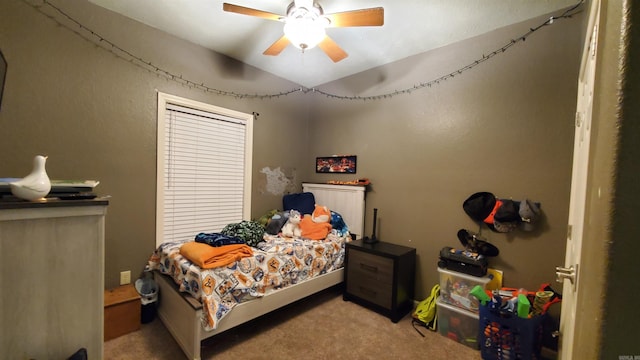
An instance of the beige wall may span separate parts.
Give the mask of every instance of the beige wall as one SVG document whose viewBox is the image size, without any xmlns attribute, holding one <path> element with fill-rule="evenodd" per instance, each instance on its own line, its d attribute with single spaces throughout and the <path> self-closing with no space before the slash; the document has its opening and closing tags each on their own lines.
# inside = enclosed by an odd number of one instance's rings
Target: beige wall
<svg viewBox="0 0 640 360">
<path fill-rule="evenodd" d="M 10 65 L 0 119 L 5 139 L 0 146 L 3 156 L 3 176 L 18 176 L 29 171 L 31 157 L 38 152 L 50 156 L 47 168 L 52 178 L 91 178 L 101 180 L 98 193 L 112 196 L 107 223 L 107 286 L 116 285 L 119 270 L 139 271 L 154 245 L 155 114 L 157 90 L 260 115 L 256 123 L 253 216 L 280 205 L 280 194 L 270 194 L 260 169 L 280 167 L 295 182 L 329 180 L 312 172 L 314 156 L 347 153 L 359 155 L 358 177 L 369 177 L 373 183 L 369 192 L 367 222 L 371 224 L 373 206 L 380 209 L 379 236 L 384 240 L 418 248 L 417 298 L 421 298 L 437 279 L 435 268 L 439 248 L 459 245 L 455 234 L 459 228 L 477 229 L 461 210 L 462 201 L 474 191 L 490 191 L 501 197 L 520 199 L 526 196 L 542 203 L 546 221 L 538 232 L 505 235 L 482 232 L 503 254 L 491 264 L 504 270 L 506 284 L 531 288 L 554 279 L 553 266 L 562 263 L 569 183 L 573 118 L 581 22 L 580 17 L 546 27 L 512 49 L 443 84 L 389 99 L 367 102 L 331 100 L 318 95 L 296 94 L 273 100 L 246 100 L 208 94 L 169 80 L 133 64 L 58 24 L 22 1 L 11 1 L 2 3 L 2 49 Z M 275 89 L 290 89 L 292 84 L 124 18 L 84 2 L 61 1 L 60 7 L 121 47 L 165 69 L 224 91 L 271 93 Z M 325 86 L 336 93 L 371 95 L 431 79 L 469 63 L 540 23 L 540 18 L 530 24 L 523 24 L 391 64 Z M 62 19 L 45 6 L 42 10 Z M 303 120 L 311 118 L 311 130 Z"/>
<path fill-rule="evenodd" d="M 140 271 L 154 246 L 156 90 L 250 113 L 260 112 L 255 129 L 253 216 L 281 205 L 281 194 L 271 194 L 261 168 L 281 169 L 294 184 L 286 189 L 297 192 L 300 181 L 321 181 L 344 178 L 314 174 L 312 164 L 316 155 L 358 154 L 358 177 L 369 177 L 373 184 L 367 196 L 367 231 L 371 232 L 372 208 L 379 208 L 378 236 L 383 240 L 418 248 L 417 298 L 422 298 L 437 280 L 437 253 L 442 246 L 458 246 L 456 231 L 461 228 L 478 230 L 462 211 L 462 201 L 475 191 L 492 191 L 498 196 L 518 200 L 526 196 L 542 203 L 545 218 L 539 231 L 532 233 L 495 234 L 483 229 L 483 234 L 502 251 L 492 265 L 505 271 L 505 285 L 532 288 L 555 279 L 554 266 L 563 263 L 567 220 L 577 76 L 584 21 L 583 14 L 544 28 L 503 54 L 437 86 L 374 102 L 332 100 L 317 94 L 294 94 L 276 99 L 248 100 L 210 94 L 178 83 L 132 63 L 71 31 L 20 0 L 0 1 L 0 45 L 9 66 L 0 116 L 0 177 L 26 175 L 33 155 L 40 153 L 50 156 L 47 168 L 52 178 L 89 178 L 101 180 L 97 193 L 112 196 L 107 218 L 106 251 L 106 286 L 115 286 L 121 270 Z M 297 86 L 291 83 L 83 2 L 64 0 L 55 2 L 81 22 L 120 46 L 161 67 L 214 88 L 242 93 L 268 93 Z M 467 64 L 541 22 L 537 19 L 359 74 L 322 87 L 326 90 L 345 95 L 375 95 L 430 80 Z M 42 11 L 64 20 L 45 6 Z"/>
<path fill-rule="evenodd" d="M 457 246 L 455 234 L 459 228 L 476 229 L 460 208 L 463 200 L 474 191 L 491 191 L 502 197 L 528 197 L 541 202 L 546 219 L 538 233 L 502 235 L 483 232 L 503 253 L 492 265 L 504 269 L 507 285 L 532 287 L 554 279 L 553 267 L 562 263 L 568 206 L 575 89 L 584 15 L 553 23 L 502 55 L 439 86 L 384 100 L 359 102 L 333 100 L 317 95 L 296 94 L 272 100 L 247 100 L 215 95 L 185 86 L 144 69 L 80 36 L 49 17 L 65 20 L 45 5 L 40 11 L 19 0 L 0 1 L 0 47 L 9 65 L 0 115 L 0 177 L 22 176 L 28 172 L 34 154 L 49 154 L 48 171 L 53 178 L 89 178 L 101 180 L 97 193 L 112 196 L 107 218 L 106 251 L 106 286 L 116 286 L 119 270 L 140 271 L 154 246 L 156 90 L 247 112 L 259 112 L 255 136 L 253 215 L 280 205 L 280 194 L 270 193 L 261 168 L 281 168 L 294 185 L 286 189 L 296 191 L 301 181 L 324 181 L 335 177 L 315 175 L 312 166 L 314 156 L 341 153 L 358 154 L 358 177 L 368 177 L 374 182 L 368 195 L 367 232 L 371 229 L 372 208 L 379 208 L 379 236 L 386 241 L 414 246 L 418 249 L 418 298 L 437 280 L 435 266 L 437 251 L 443 246 Z M 635 255 L 639 252 L 638 205 L 638 120 L 638 42 L 638 10 L 631 1 L 605 1 L 601 29 L 601 59 L 594 112 L 594 152 L 587 215 L 590 220 L 585 243 L 581 280 L 588 295 L 581 300 L 575 352 L 579 358 L 617 359 L 621 355 L 640 355 L 636 328 L 638 291 Z M 241 93 L 269 93 L 295 85 L 111 13 L 83 1 L 61 0 L 54 2 L 71 15 L 120 46 L 168 70 L 216 88 Z M 328 84 L 322 88 L 346 95 L 374 95 L 432 79 L 471 61 L 479 54 L 503 45 L 505 40 L 524 32 L 532 24 L 521 24 Z M 631 31 L 621 52 L 621 25 Z M 618 58 L 626 59 L 625 72 L 617 68 Z M 623 96 L 618 96 L 619 79 L 624 79 Z M 606 195 L 599 199 L 598 188 Z"/>
<path fill-rule="evenodd" d="M 307 166 L 306 119 L 308 97 L 296 94 L 274 100 L 249 100 L 211 94 L 180 84 L 134 64 L 110 51 L 97 45 L 94 38 L 87 40 L 74 32 L 80 30 L 46 5 L 40 8 L 44 14 L 20 0 L 0 1 L 0 47 L 9 65 L 0 114 L 0 177 L 22 177 L 31 171 L 32 157 L 37 154 L 48 154 L 47 171 L 52 179 L 98 179 L 97 194 L 111 196 L 106 222 L 106 287 L 118 285 L 120 271 L 131 270 L 135 280 L 155 247 L 156 108 L 158 91 L 193 99 L 247 113 L 256 112 L 260 115 L 255 123 L 254 190 L 253 203 L 254 215 L 281 204 L 281 194 L 273 194 L 266 190 L 262 168 L 280 168 L 300 187 L 299 169 Z M 65 0 L 54 3 L 77 20 L 124 49 L 166 70 L 217 89 L 242 93 L 272 93 L 297 87 L 296 85 L 127 19 L 84 1 Z M 63 27 L 48 16 L 62 21 Z"/>
<path fill-rule="evenodd" d="M 478 226 L 463 212 L 462 203 L 471 193 L 488 190 L 499 197 L 520 200 L 526 197 L 541 203 L 545 218 L 537 232 L 498 234 L 484 227 L 481 234 L 500 249 L 500 256 L 490 261 L 490 265 L 503 270 L 505 285 L 536 290 L 543 282 L 555 283 L 555 266 L 564 262 L 573 141 L 573 126 L 576 103 L 576 88 L 583 29 L 583 16 L 577 16 L 572 19 L 559 21 L 536 32 L 524 42 L 462 74 L 433 87 L 414 91 L 410 94 L 379 100 L 347 102 L 316 95 L 311 111 L 309 162 L 315 155 L 354 154 L 358 156 L 358 177 L 368 177 L 373 184 L 366 196 L 367 205 L 366 230 L 369 235 L 372 229 L 373 208 L 379 208 L 377 236 L 384 241 L 415 247 L 418 255 L 417 298 L 425 298 L 433 285 L 439 281 L 436 269 L 439 250 L 445 246 L 460 247 L 456 233 L 462 228 L 478 231 Z M 342 94 L 377 95 L 436 78 L 471 63 L 546 20 L 547 16 L 403 60 L 329 84 L 331 91 Z M 339 175 L 313 175 L 313 180 L 340 179 Z M 551 284 L 560 291 L 560 284 Z"/>
</svg>

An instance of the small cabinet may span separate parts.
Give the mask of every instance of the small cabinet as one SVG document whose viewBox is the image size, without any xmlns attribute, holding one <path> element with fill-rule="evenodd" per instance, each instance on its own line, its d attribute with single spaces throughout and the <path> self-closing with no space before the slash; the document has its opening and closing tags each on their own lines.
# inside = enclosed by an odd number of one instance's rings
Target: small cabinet
<svg viewBox="0 0 640 360">
<path fill-rule="evenodd" d="M 352 301 L 372 309 L 388 317 L 395 323 L 411 311 L 413 307 L 416 249 L 408 247 L 384 242 L 379 242 L 372 244 L 366 244 L 361 239 L 346 244 L 345 281 L 344 300 Z"/>
<path fill-rule="evenodd" d="M 141 298 L 133 284 L 128 284 L 104 291 L 104 340 L 107 341 L 140 329 L 141 325 Z"/>
</svg>

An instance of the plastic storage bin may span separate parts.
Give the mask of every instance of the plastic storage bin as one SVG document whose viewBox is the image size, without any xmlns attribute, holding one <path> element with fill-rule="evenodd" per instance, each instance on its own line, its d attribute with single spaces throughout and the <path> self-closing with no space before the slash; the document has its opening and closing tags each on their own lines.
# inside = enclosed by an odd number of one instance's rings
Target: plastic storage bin
<svg viewBox="0 0 640 360">
<path fill-rule="evenodd" d="M 481 304 L 479 315 L 479 334 L 481 355 L 483 360 L 507 360 L 518 359 L 527 360 L 540 359 L 543 337 L 543 329 L 545 314 L 540 315 L 529 318 L 521 318 L 514 314 L 505 313 L 490 309 L 488 305 L 482 306 Z"/>
<path fill-rule="evenodd" d="M 484 289 L 490 280 L 490 276 L 478 277 L 440 268 L 438 268 L 440 283 L 440 291 L 442 302 L 451 305 L 477 313 L 479 308 L 479 301 L 469 292 L 477 285 L 481 285 Z"/>
<path fill-rule="evenodd" d="M 479 315 L 475 313 L 444 303 L 440 296 L 436 302 L 437 308 L 437 328 L 439 333 L 444 336 L 475 349 L 479 348 L 478 336 L 479 324 Z"/>
</svg>

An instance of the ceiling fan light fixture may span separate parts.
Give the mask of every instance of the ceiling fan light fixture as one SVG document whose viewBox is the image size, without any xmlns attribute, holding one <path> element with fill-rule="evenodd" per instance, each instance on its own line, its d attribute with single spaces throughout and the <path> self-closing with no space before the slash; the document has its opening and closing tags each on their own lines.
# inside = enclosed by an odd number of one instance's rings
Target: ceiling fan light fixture
<svg viewBox="0 0 640 360">
<path fill-rule="evenodd" d="M 266 49 L 262 54 L 272 56 L 279 55 L 288 45 L 292 44 L 303 52 L 317 46 L 335 63 L 345 59 L 348 55 L 331 37 L 326 34 L 326 28 L 373 26 L 382 26 L 384 22 L 384 11 L 383 7 L 357 9 L 355 10 L 338 12 L 325 15 L 322 7 L 314 0 L 294 0 L 288 5 L 285 16 L 269 12 L 227 3 L 223 3 L 223 11 L 230 12 L 272 20 L 284 23 L 283 35 Z"/>
<path fill-rule="evenodd" d="M 326 36 L 325 26 L 322 19 L 302 18 L 288 18 L 284 26 L 284 33 L 293 45 L 302 50 L 310 49 L 318 45 Z"/>
</svg>

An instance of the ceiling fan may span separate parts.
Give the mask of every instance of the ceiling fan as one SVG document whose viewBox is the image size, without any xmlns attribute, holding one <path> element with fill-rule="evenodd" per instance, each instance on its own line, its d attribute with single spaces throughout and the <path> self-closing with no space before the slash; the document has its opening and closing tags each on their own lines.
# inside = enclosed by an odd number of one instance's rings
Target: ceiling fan
<svg viewBox="0 0 640 360">
<path fill-rule="evenodd" d="M 258 17 L 270 20 L 284 22 L 284 35 L 263 52 L 264 55 L 278 56 L 288 45 L 292 44 L 303 51 L 317 46 L 322 50 L 335 62 L 341 61 L 349 55 L 334 41 L 327 35 L 325 29 L 329 27 L 383 26 L 384 22 L 384 9 L 380 7 L 362 9 L 328 14 L 324 14 L 322 7 L 313 0 L 295 0 L 288 5 L 285 16 L 280 15 L 260 10 L 227 3 L 223 3 L 223 11 Z"/>
</svg>

